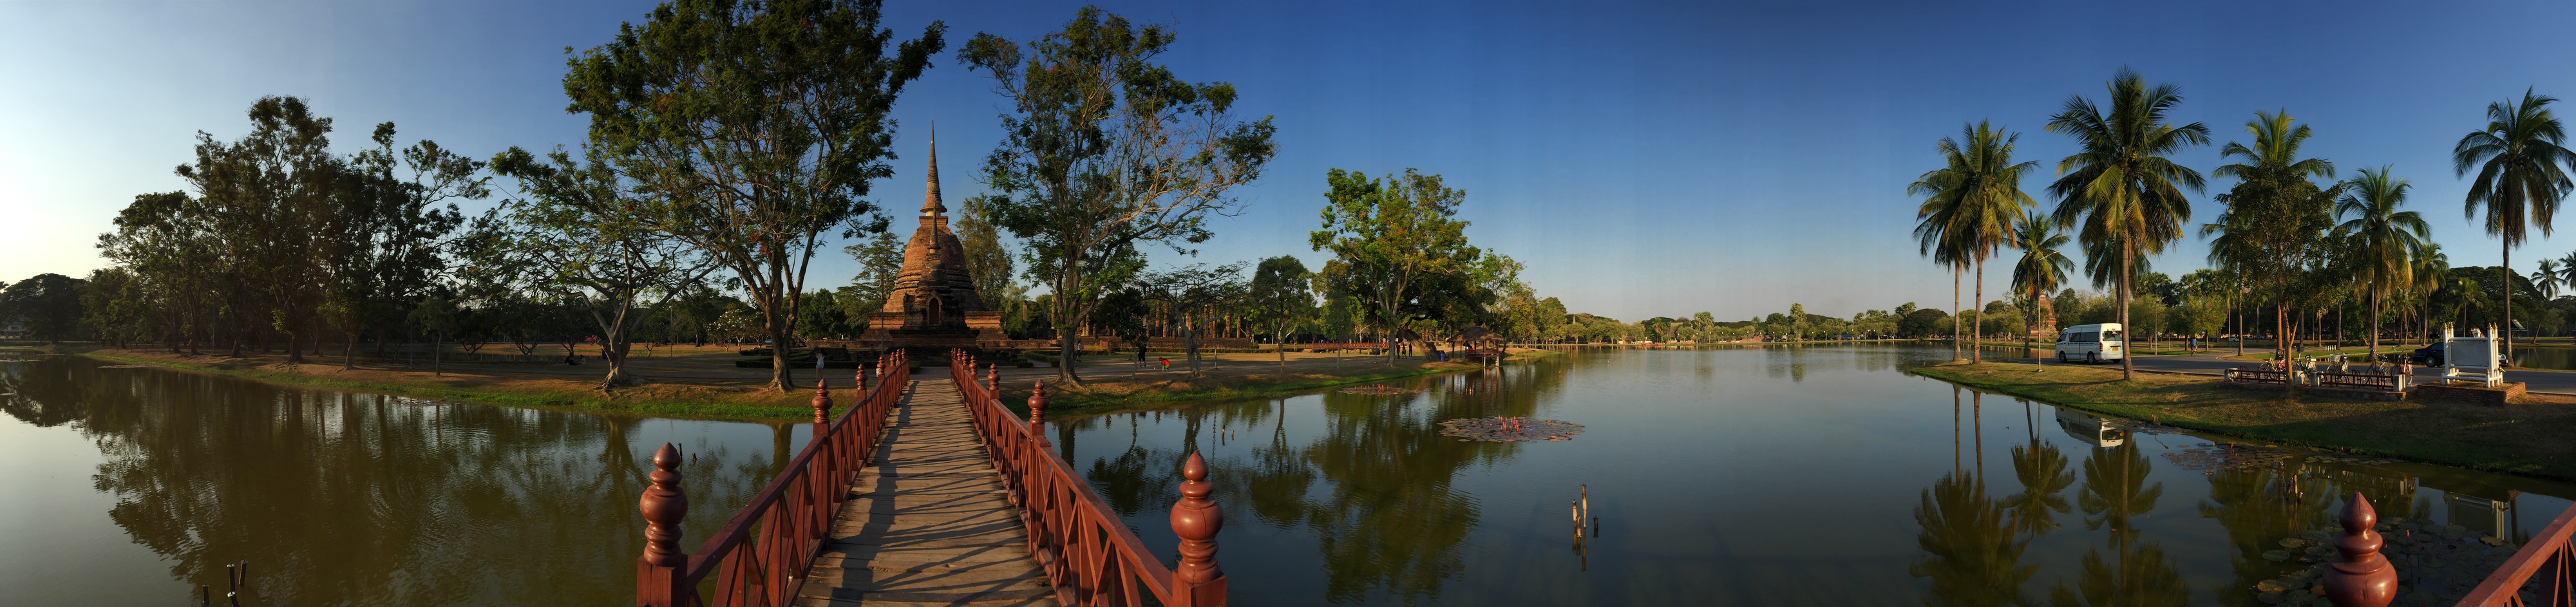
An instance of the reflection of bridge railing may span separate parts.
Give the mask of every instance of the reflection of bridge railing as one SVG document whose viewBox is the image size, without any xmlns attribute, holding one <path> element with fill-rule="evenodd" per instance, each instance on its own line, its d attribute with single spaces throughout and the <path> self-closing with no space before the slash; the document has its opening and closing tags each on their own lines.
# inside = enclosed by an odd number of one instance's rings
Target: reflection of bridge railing
<svg viewBox="0 0 2576 607">
<path fill-rule="evenodd" d="M 1143 605 L 1150 599 L 1168 607 L 1223 607 L 1228 583 L 1215 561 L 1215 535 L 1222 526 L 1222 510 L 1208 497 L 1213 485 L 1206 482 L 1206 465 L 1197 453 L 1190 454 L 1183 468 L 1182 499 L 1171 509 L 1171 527 L 1180 540 L 1178 568 L 1166 568 L 1078 473 L 1052 450 L 1043 433 L 1044 394 L 1042 382 L 1031 397 L 1029 419 L 1024 422 L 998 401 L 998 369 L 993 367 L 979 384 L 973 359 L 960 350 L 951 354 L 950 372 L 971 413 L 980 438 L 1021 516 L 1033 556 L 1039 561 L 1063 605 Z"/>
<path fill-rule="evenodd" d="M 2494 607 L 2536 605 L 2561 606 L 2576 604 L 2576 544 L 2571 544 L 2571 532 L 2576 532 L 2576 508 L 2569 508 L 2532 538 L 2508 560 L 2458 603 L 2459 607 Z M 2536 601 L 2526 602 L 2520 592 L 2530 582 L 2537 582 Z"/>
<path fill-rule="evenodd" d="M 693 554 L 679 552 L 680 524 L 686 512 L 686 498 L 680 490 L 680 453 L 668 442 L 654 455 L 650 486 L 641 499 L 641 509 L 647 521 L 645 552 L 638 560 L 636 605 L 643 607 L 748 606 L 786 606 L 796 599 L 807 567 L 821 549 L 831 525 L 856 476 L 875 452 L 893 404 L 902 398 L 911 376 L 901 352 L 894 352 L 882 362 L 878 385 L 835 420 L 825 421 L 829 405 L 828 392 L 817 389 L 815 439 L 782 467 L 782 471 Z M 714 583 L 712 598 L 703 600 L 698 594 L 712 574 Z"/>
</svg>

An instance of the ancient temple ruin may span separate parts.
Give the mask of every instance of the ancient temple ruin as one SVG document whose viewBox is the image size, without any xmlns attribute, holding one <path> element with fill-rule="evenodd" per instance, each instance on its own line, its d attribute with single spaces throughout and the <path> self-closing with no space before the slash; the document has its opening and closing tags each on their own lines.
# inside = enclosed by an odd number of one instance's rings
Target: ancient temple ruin
<svg viewBox="0 0 2576 607">
<path fill-rule="evenodd" d="M 925 202 L 920 212 L 919 224 L 906 246 L 903 265 L 882 309 L 871 315 L 860 346 L 901 348 L 944 347 L 971 348 L 1004 338 L 999 313 L 989 309 L 978 293 L 970 275 L 962 245 L 949 228 L 939 182 L 935 137 L 931 140 Z"/>
</svg>

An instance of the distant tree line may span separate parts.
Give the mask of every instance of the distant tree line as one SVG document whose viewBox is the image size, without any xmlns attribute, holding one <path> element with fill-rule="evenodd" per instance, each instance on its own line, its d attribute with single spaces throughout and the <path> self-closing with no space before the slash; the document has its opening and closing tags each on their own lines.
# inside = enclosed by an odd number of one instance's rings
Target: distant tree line
<svg viewBox="0 0 2576 607">
<path fill-rule="evenodd" d="M 859 336 L 892 291 L 906 245 L 869 194 L 872 183 L 891 176 L 894 100 L 946 50 L 945 25 L 934 22 L 909 41 L 880 26 L 877 0 L 812 0 L 748 5 L 679 1 L 663 4 L 605 44 L 571 54 L 563 82 L 572 112 L 590 119 L 589 139 L 576 149 L 505 149 L 485 159 L 422 140 L 399 143 L 393 123 L 380 123 L 354 152 L 333 147 L 334 122 L 295 97 L 263 97 L 249 108 L 250 132 L 230 141 L 199 132 L 195 161 L 176 167 L 186 189 L 138 195 L 98 243 L 111 265 L 82 279 L 50 274 L 7 285 L 0 318 L 26 321 L 28 339 L 86 339 L 196 353 L 280 352 L 297 364 L 332 355 L 344 367 L 413 343 L 437 352 L 509 344 L 524 357 L 544 343 L 596 349 L 611 388 L 639 381 L 623 370 L 629 348 L 640 342 L 800 344 L 804 339 Z M 1206 219 L 1240 209 L 1229 188 L 1258 178 L 1275 151 L 1270 118 L 1236 119 L 1231 84 L 1184 81 L 1157 61 L 1178 40 L 1173 31 L 1084 7 L 1058 32 L 1023 41 L 979 33 L 955 53 L 960 64 L 991 76 L 1007 105 L 1003 138 L 976 172 L 991 193 L 964 200 L 954 225 L 979 288 L 1013 338 L 1054 338 L 1069 356 L 1082 338 L 1247 337 L 1270 342 L 1377 340 L 1391 356 L 1482 326 L 1513 341 L 1581 339 L 1565 328 L 1590 322 L 1520 281 L 1517 261 L 1469 244 L 1456 213 L 1466 194 L 1414 169 L 1382 177 L 1333 169 L 1313 249 L 1333 257 L 1319 269 L 1287 256 L 1229 264 L 1148 268 L 1149 245 L 1189 255 L 1212 235 Z M 815 288 L 806 282 L 815 254 L 836 239 L 861 268 L 845 288 Z M 772 348 L 772 389 L 792 387 L 787 348 Z M 470 216 L 459 203 L 485 200 L 491 208 Z"/>
</svg>

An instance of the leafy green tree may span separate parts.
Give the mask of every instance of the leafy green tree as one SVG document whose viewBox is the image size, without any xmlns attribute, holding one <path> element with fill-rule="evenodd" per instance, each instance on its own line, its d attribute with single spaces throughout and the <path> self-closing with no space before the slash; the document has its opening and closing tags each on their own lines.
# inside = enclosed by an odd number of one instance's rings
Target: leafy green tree
<svg viewBox="0 0 2576 607">
<path fill-rule="evenodd" d="M 695 291 L 718 265 L 701 250 L 653 227 L 651 194 L 625 179 L 603 153 L 594 148 L 578 161 L 559 148 L 542 160 L 515 146 L 493 158 L 491 165 L 496 173 L 516 178 L 525 196 L 507 199 L 480 219 L 464 251 L 482 273 L 529 291 L 541 292 L 585 310 L 602 338 L 602 357 L 610 366 L 600 386 L 610 390 L 639 383 L 625 369 L 635 334 L 649 316 L 642 311 Z"/>
<path fill-rule="evenodd" d="M 1166 302 L 1172 313 L 1180 318 L 1187 360 L 1193 373 L 1201 369 L 1199 339 L 1210 308 L 1243 298 L 1245 287 L 1240 277 L 1245 264 L 1235 263 L 1211 268 L 1199 263 L 1164 272 L 1141 274 L 1134 287 L 1147 299 Z"/>
<path fill-rule="evenodd" d="M 993 222 L 986 197 L 977 196 L 965 199 L 954 225 L 970 276 L 978 292 L 989 308 L 1002 314 L 1005 329 L 1016 329 L 1023 325 L 1029 313 L 1025 286 L 1015 279 L 1014 259 L 1017 255 L 1012 246 L 1002 239 L 999 228 Z M 864 315 L 854 315 L 853 319 L 864 319 Z"/>
<path fill-rule="evenodd" d="M 2024 210 L 2037 205 L 2019 186 L 2022 177 L 2038 167 L 2036 162 L 2013 162 L 2012 155 L 2019 135 L 1982 122 L 1962 129 L 1965 143 L 1946 137 L 1936 146 L 1946 166 L 1926 173 L 1907 187 L 1908 193 L 1928 197 L 1919 208 L 1916 233 L 1926 249 L 1945 250 L 1954 267 L 1973 264 L 1977 276 L 1972 301 L 1982 302 L 1983 262 L 2011 240 L 2012 222 Z M 1981 335 L 1971 335 L 1970 361 L 1982 361 Z M 1967 320 L 1972 332 L 1979 333 L 1976 320 Z M 1959 347 L 1953 335 L 1954 358 Z"/>
<path fill-rule="evenodd" d="M 1290 332 L 1313 317 L 1315 308 L 1308 269 L 1296 257 L 1284 255 L 1263 260 L 1257 265 L 1247 293 L 1254 319 L 1267 325 L 1277 347 L 1279 363 L 1284 368 L 1284 354 Z"/>
<path fill-rule="evenodd" d="M 2136 260 L 2141 256 L 2159 253 L 2181 234 L 2182 224 L 2192 213 L 2180 187 L 2200 191 L 2204 186 L 2202 175 L 2167 158 L 2188 147 L 2208 144 L 2209 128 L 2197 122 L 2179 126 L 2170 125 L 2166 116 L 2182 99 L 2179 89 L 2171 84 L 2148 87 L 2137 73 L 2122 69 L 2108 85 L 2108 111 L 2080 95 L 2070 97 L 2045 129 L 2074 137 L 2082 148 L 2061 160 L 2057 169 L 2060 176 L 2047 190 L 2060 201 L 2053 215 L 2061 226 L 2081 228 L 2077 236 L 2088 245 L 2088 257 L 2098 248 L 2118 259 L 2116 301 L 2129 301 Z M 2122 357 L 2123 379 L 2135 377 L 2130 357 Z M 2128 324 L 2124 309 L 2120 324 Z"/>
<path fill-rule="evenodd" d="M 852 278 L 852 284 L 844 288 L 846 305 L 850 310 L 871 313 L 881 310 L 891 295 L 903 264 L 906 243 L 890 233 L 880 232 L 863 243 L 846 246 L 843 250 L 856 259 L 860 266 L 860 273 Z"/>
<path fill-rule="evenodd" d="M 2344 183 L 2343 194 L 2335 203 L 2335 215 L 2344 222 L 2336 229 L 2350 236 L 2351 254 L 2359 272 L 2359 279 L 2370 298 L 2370 319 L 2369 352 L 2372 360 L 2377 360 L 2383 304 L 2400 286 L 2413 282 L 2416 259 L 2429 241 L 2429 228 L 2416 211 L 2399 211 L 2411 186 L 2407 180 L 2391 176 L 2389 166 L 2376 169 L 2361 169 L 2356 177 Z"/>
<path fill-rule="evenodd" d="M 2484 129 L 2466 134 L 2454 148 L 2455 174 L 2466 177 L 2474 166 L 2478 171 L 2465 198 L 2465 216 L 2474 217 L 2483 208 L 2486 212 L 2486 231 L 2501 238 L 2502 260 L 2499 268 L 2508 284 L 2516 277 L 2510 267 L 2510 251 L 2524 242 L 2530 229 L 2536 226 L 2543 238 L 2551 234 L 2558 205 L 2573 186 L 2562 165 L 2576 165 L 2576 154 L 2563 147 L 2565 134 L 2562 124 L 2546 106 L 2558 99 L 2528 90 L 2519 102 L 2509 100 L 2490 104 L 2487 109 L 2488 122 Z M 2504 298 L 2502 313 L 2506 335 L 2511 335 L 2512 298 Z M 2503 356 L 2511 361 L 2512 342 L 2507 338 Z"/>
<path fill-rule="evenodd" d="M 425 139 L 397 151 L 393 122 L 377 124 L 370 138 L 378 147 L 363 151 L 347 159 L 344 191 L 334 197 L 340 202 L 327 225 L 332 233 L 321 252 L 332 278 L 323 309 L 336 320 L 347 337 L 343 345 L 343 369 L 355 369 L 354 353 L 363 331 L 400 326 L 402 315 L 448 271 L 448 258 L 441 254 L 465 219 L 455 200 L 479 200 L 490 195 L 484 163 L 461 155 Z M 385 341 L 379 337 L 379 355 Z"/>
<path fill-rule="evenodd" d="M 1086 6 L 1060 31 L 1024 44 L 981 32 L 957 54 L 971 69 L 989 72 L 1014 111 L 1002 117 L 1004 140 L 987 159 L 984 181 L 999 193 L 987 199 L 995 223 L 1011 231 L 1030 249 L 1031 274 L 1048 286 L 1061 355 L 1068 361 L 1078 353 L 1075 335 L 1104 295 L 1127 282 L 1142 265 L 1135 248 L 1141 243 L 1196 244 L 1211 237 L 1203 222 L 1209 214 L 1231 215 L 1239 206 L 1229 189 L 1257 178 L 1275 152 L 1271 121 L 1239 122 L 1229 113 L 1238 93 L 1226 82 L 1189 83 L 1154 61 L 1176 41 L 1173 31 L 1158 25 L 1136 27 L 1122 17 Z M 1057 379 L 1080 386 L 1074 365 L 1060 365 Z"/>
<path fill-rule="evenodd" d="M 332 119 L 313 115 L 301 99 L 290 97 L 263 97 L 248 112 L 254 128 L 240 140 L 226 143 L 200 131 L 195 162 L 177 167 L 177 173 L 197 191 L 181 213 L 182 220 L 201 223 L 221 249 L 216 255 L 229 273 L 227 298 L 235 311 L 231 328 L 239 335 L 282 335 L 289 363 L 304 363 L 304 340 L 316 334 L 315 321 L 330 281 L 324 253 L 336 235 L 330 230 L 347 174 L 342 161 L 329 151 Z"/>
<path fill-rule="evenodd" d="M 144 336 L 150 327 L 145 316 L 146 307 L 152 305 L 151 296 L 133 272 L 124 268 L 110 267 L 95 270 L 85 279 L 81 296 L 83 318 L 81 322 L 95 339 L 122 347 Z"/>
<path fill-rule="evenodd" d="M 2222 157 L 2239 157 L 2241 162 L 2217 168 L 2216 174 L 2241 180 L 2227 192 L 2215 198 L 2227 207 L 2216 222 L 2202 226 L 2200 232 L 2212 238 L 2210 258 L 2213 264 L 2239 271 L 2273 298 L 2278 335 L 2276 360 L 2288 360 L 2298 335 L 2288 310 L 2295 304 L 2318 295 L 2314 285 L 2303 283 L 2308 267 L 2329 261 L 2328 231 L 2335 227 L 2331 213 L 2339 188 L 2319 188 L 2310 178 L 2332 178 L 2334 165 L 2322 159 L 2298 157 L 2301 145 L 2312 133 L 2307 125 L 2292 126 L 2292 118 L 2284 112 L 2260 113 L 2244 127 L 2255 137 L 2251 147 L 2233 141 L 2221 149 Z"/>
<path fill-rule="evenodd" d="M 2025 316 L 2025 348 L 2029 345 L 2029 334 L 2035 332 L 2039 306 L 2049 292 L 2061 288 L 2074 264 L 2059 250 L 2069 242 L 2069 237 L 2056 231 L 2056 224 L 2041 212 L 2032 211 L 2025 214 L 2015 225 L 2013 247 L 2024 252 L 2012 271 L 2013 288 L 2024 309 L 2032 312 Z"/>
<path fill-rule="evenodd" d="M 1421 311 L 1420 299 L 1434 290 L 1420 287 L 1448 275 L 1463 275 L 1482 256 L 1462 232 L 1468 223 L 1455 217 L 1467 194 L 1444 185 L 1440 175 L 1422 175 L 1413 170 L 1381 180 L 1341 169 L 1331 169 L 1327 177 L 1329 186 L 1321 230 L 1310 233 L 1311 248 L 1335 255 L 1323 273 L 1338 289 L 1356 295 L 1368 304 L 1369 318 L 1385 331 L 1388 364 L 1392 363 L 1399 335 Z"/>
<path fill-rule="evenodd" d="M 54 345 L 79 336 L 79 328 L 84 315 L 83 300 L 84 281 L 56 273 L 44 273 L 15 283 L 0 291 L 0 320 L 12 317 L 23 319 L 27 326 L 26 338 L 44 340 Z"/>
<path fill-rule="evenodd" d="M 642 199 L 650 225 L 702 251 L 735 273 L 773 344 L 770 389 L 787 390 L 793 385 L 788 357 L 807 271 L 825 236 L 837 228 L 843 237 L 884 230 L 884 221 L 866 199 L 872 181 L 891 176 L 892 123 L 887 116 L 904 86 L 920 76 L 943 46 L 944 23 L 934 22 L 917 38 L 889 48 L 894 32 L 878 28 L 882 0 L 673 0 L 657 6 L 643 25 L 622 25 L 616 39 L 570 58 L 564 84 L 573 111 L 591 114 L 590 145 L 605 149 L 620 173 L 663 195 Z"/>
<path fill-rule="evenodd" d="M 443 376 L 442 364 L 445 339 L 459 329 L 458 310 L 446 296 L 433 293 L 427 297 L 406 316 L 409 324 L 432 337 L 433 376 Z"/>
</svg>

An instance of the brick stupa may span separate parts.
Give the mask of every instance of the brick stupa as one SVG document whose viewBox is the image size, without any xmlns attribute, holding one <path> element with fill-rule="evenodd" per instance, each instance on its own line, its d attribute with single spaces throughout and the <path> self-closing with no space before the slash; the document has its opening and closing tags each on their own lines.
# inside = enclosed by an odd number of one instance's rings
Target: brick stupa
<svg viewBox="0 0 2576 607">
<path fill-rule="evenodd" d="M 977 348 L 981 343 L 1004 339 L 1000 325 L 1000 314 L 989 309 L 979 295 L 968 270 L 966 257 L 958 238 L 950 231 L 940 188 L 934 135 L 930 144 L 926 193 L 917 228 L 906 245 L 903 265 L 881 311 L 872 314 L 862 340 L 866 345 L 896 348 Z"/>
</svg>

